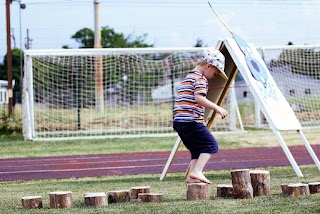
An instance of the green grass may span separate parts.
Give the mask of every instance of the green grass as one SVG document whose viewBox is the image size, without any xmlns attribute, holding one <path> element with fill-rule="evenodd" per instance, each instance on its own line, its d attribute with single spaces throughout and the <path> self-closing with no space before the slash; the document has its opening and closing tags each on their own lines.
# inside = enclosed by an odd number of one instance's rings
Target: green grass
<svg viewBox="0 0 320 214">
<path fill-rule="evenodd" d="M 320 213 L 319 203 L 320 199 L 320 194 L 295 198 L 296 197 L 286 197 L 281 194 L 281 184 L 302 182 L 304 183 L 320 181 L 320 174 L 315 165 L 299 166 L 305 177 L 298 178 L 291 167 L 266 168 L 271 173 L 271 195 L 267 197 L 257 197 L 249 200 L 221 199 L 216 197 L 216 184 L 231 184 L 230 170 L 216 171 L 206 171 L 205 175 L 215 183 L 210 188 L 211 196 L 209 201 L 192 202 L 186 200 L 186 191 L 184 183 L 184 173 L 169 173 L 165 181 L 159 182 L 160 175 L 146 175 L 82 178 L 60 179 L 25 181 L 4 182 L 0 183 L 0 213 L 129 213 Z M 19 157 L 29 157 L 59 155 L 88 154 L 117 153 L 152 151 L 170 151 L 177 137 L 118 139 L 81 140 L 72 141 L 44 142 L 24 141 L 19 133 L 8 136 L 0 136 L 0 158 Z M 164 194 L 165 199 L 164 203 L 152 203 L 142 204 L 135 201 L 129 203 L 113 204 L 103 208 L 97 209 L 85 207 L 83 200 L 83 194 L 87 192 L 105 192 L 116 190 L 129 189 L 134 186 L 146 186 L 150 186 L 152 192 Z M 245 133 L 235 133 L 215 134 L 221 149 L 228 148 L 280 146 L 271 130 L 251 130 Z M 49 209 L 49 191 L 73 191 L 74 208 L 66 210 L 55 210 Z M 23 210 L 21 203 L 21 196 L 38 195 L 42 196 L 44 208 L 37 210 Z M 292 131 L 280 132 L 288 145 L 304 145 L 296 132 Z M 306 129 L 304 132 L 311 145 L 320 143 L 318 139 L 319 129 Z M 182 144 L 179 150 L 186 150 Z"/>
<path fill-rule="evenodd" d="M 210 200 L 206 201 L 186 201 L 186 189 L 184 183 L 184 177 L 183 173 L 173 173 L 169 174 L 165 181 L 159 181 L 159 175 L 142 175 L 111 177 L 104 177 L 72 179 L 25 181 L 0 183 L 0 201 L 1 213 L 319 213 L 320 209 L 319 204 L 320 194 L 314 194 L 309 196 L 293 197 L 282 196 L 280 184 L 300 182 L 306 183 L 316 181 L 320 181 L 320 174 L 318 169 L 314 166 L 302 166 L 301 169 L 304 174 L 305 178 L 297 178 L 294 173 L 291 167 L 265 168 L 270 171 L 271 183 L 271 195 L 266 197 L 256 197 L 252 199 L 225 199 L 216 197 L 216 188 L 217 184 L 231 184 L 231 180 L 230 171 L 227 170 L 206 172 L 205 175 L 215 183 L 210 188 Z M 142 204 L 136 201 L 128 203 L 110 204 L 106 207 L 97 209 L 88 207 L 85 208 L 83 194 L 87 192 L 106 192 L 116 190 L 129 190 L 134 186 L 144 186 L 149 185 L 152 193 L 163 193 L 165 200 L 161 203 L 146 203 Z M 62 190 L 73 192 L 73 208 L 66 210 L 55 210 L 49 209 L 49 192 Z M 39 210 L 23 210 L 21 203 L 21 196 L 38 195 L 42 196 L 43 204 L 44 208 Z"/>
</svg>

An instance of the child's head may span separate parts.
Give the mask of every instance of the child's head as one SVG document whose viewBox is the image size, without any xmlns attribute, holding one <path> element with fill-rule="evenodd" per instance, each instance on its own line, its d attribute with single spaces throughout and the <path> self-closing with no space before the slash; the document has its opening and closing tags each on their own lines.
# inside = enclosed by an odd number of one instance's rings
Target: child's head
<svg viewBox="0 0 320 214">
<path fill-rule="evenodd" d="M 224 78 L 224 79 L 228 79 L 228 78 L 224 71 L 225 63 L 225 58 L 223 54 L 218 50 L 214 50 L 214 49 L 212 50 L 205 50 L 201 53 L 200 58 L 199 62 L 198 60 L 198 65 L 207 66 L 205 65 L 209 64 L 215 67 L 219 72 L 220 76 Z"/>
</svg>

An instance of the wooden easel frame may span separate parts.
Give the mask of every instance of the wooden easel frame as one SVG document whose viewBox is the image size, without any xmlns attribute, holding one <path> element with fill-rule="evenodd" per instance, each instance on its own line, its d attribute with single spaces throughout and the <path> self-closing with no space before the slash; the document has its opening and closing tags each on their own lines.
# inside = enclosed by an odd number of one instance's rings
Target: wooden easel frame
<svg viewBox="0 0 320 214">
<path fill-rule="evenodd" d="M 284 109 L 288 113 L 283 116 L 278 114 L 278 116 L 285 120 L 287 119 L 292 122 L 282 124 L 268 108 L 268 101 L 262 100 L 266 98 L 263 98 L 255 87 L 249 87 L 251 92 L 258 103 L 277 139 L 284 152 L 298 177 L 304 177 L 291 153 L 283 139 L 280 133 L 281 130 L 293 130 L 297 131 L 312 158 L 319 170 L 320 170 L 320 163 L 317 157 L 305 136 L 304 135 L 300 124 L 291 108 L 274 82 L 265 64 L 255 48 L 251 45 L 250 47 L 255 60 L 260 63 L 260 66 L 268 73 L 270 80 L 273 84 L 271 89 L 276 91 L 274 94 L 280 96 L 281 105 L 284 105 Z M 218 48 L 224 55 L 226 59 L 225 66 L 226 64 L 225 71 L 229 79 L 225 80 L 220 77 L 215 78 L 208 82 L 209 88 L 207 98 L 218 105 L 222 105 L 232 82 L 234 80 L 239 68 L 248 86 L 252 83 L 259 84 L 252 80 L 252 75 L 250 74 L 250 70 L 245 60 L 245 57 L 239 46 L 234 39 L 228 38 L 218 44 Z M 181 143 L 181 139 L 178 137 L 168 159 L 160 178 L 161 182 L 166 176 L 169 168 Z M 207 109 L 206 108 L 205 115 L 206 126 L 211 130 L 216 114 L 214 111 Z M 216 90 L 210 90 L 210 88 L 214 88 Z M 188 169 L 186 173 L 188 175 Z"/>
</svg>

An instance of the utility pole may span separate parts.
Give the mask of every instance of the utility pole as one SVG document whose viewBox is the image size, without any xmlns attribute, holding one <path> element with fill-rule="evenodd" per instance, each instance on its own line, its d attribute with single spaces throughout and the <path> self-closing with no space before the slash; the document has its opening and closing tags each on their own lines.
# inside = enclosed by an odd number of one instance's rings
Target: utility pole
<svg viewBox="0 0 320 214">
<path fill-rule="evenodd" d="M 12 80 L 12 59 L 11 40 L 11 35 L 10 28 L 11 30 L 10 19 L 10 5 L 11 1 L 10 0 L 6 0 L 6 23 L 7 41 L 7 67 L 8 85 L 8 98 L 9 104 L 8 102 L 9 112 L 9 116 L 12 116 L 13 114 L 13 99 Z"/>
<path fill-rule="evenodd" d="M 94 0 L 94 12 L 95 10 L 94 17 L 94 24 L 95 28 L 94 39 L 94 48 L 100 48 L 102 47 L 101 42 L 101 37 L 100 20 L 100 4 L 99 0 Z"/>
<path fill-rule="evenodd" d="M 27 35 L 25 39 L 26 39 L 25 42 L 25 49 L 28 49 L 26 50 L 30 49 L 31 45 L 31 42 L 34 40 L 30 39 L 29 33 L 29 29 L 27 29 Z"/>
<path fill-rule="evenodd" d="M 102 58 L 102 56 L 97 56 L 95 59 L 95 93 L 96 111 L 99 112 L 104 112 L 104 100 L 103 79 Z M 94 39 L 94 48 L 100 48 L 102 47 L 101 43 L 101 39 L 100 18 L 100 4 L 99 0 L 94 0 L 94 24 L 95 28 Z"/>
</svg>

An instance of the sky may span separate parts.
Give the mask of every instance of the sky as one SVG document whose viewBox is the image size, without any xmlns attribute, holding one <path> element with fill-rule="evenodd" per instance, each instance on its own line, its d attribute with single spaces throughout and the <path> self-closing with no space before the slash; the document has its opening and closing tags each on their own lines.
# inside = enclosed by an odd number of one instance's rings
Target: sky
<svg viewBox="0 0 320 214">
<path fill-rule="evenodd" d="M 122 33 L 127 36 L 131 34 L 135 37 L 147 33 L 146 42 L 157 48 L 193 47 L 196 43 L 197 39 L 201 39 L 206 46 L 216 47 L 218 41 L 232 36 L 229 31 L 211 9 L 207 0 L 100 0 L 100 25 L 112 28 L 118 33 Z M 320 0 L 210 0 L 211 4 L 218 12 L 232 32 L 236 33 L 257 47 L 268 46 L 285 46 L 290 41 L 297 45 L 320 45 L 320 30 L 319 26 L 320 16 Z M 94 0 L 13 0 L 11 7 L 11 28 L 16 41 L 11 40 L 12 47 L 25 49 L 25 40 L 28 28 L 31 41 L 31 49 L 60 49 L 64 44 L 72 48 L 78 48 L 79 44 L 70 37 L 85 26 L 94 30 Z M 1 1 L 0 6 L 0 62 L 1 64 L 7 51 L 6 16 L 5 1 Z M 26 9 L 20 11 L 19 2 L 26 5 Z"/>
</svg>

